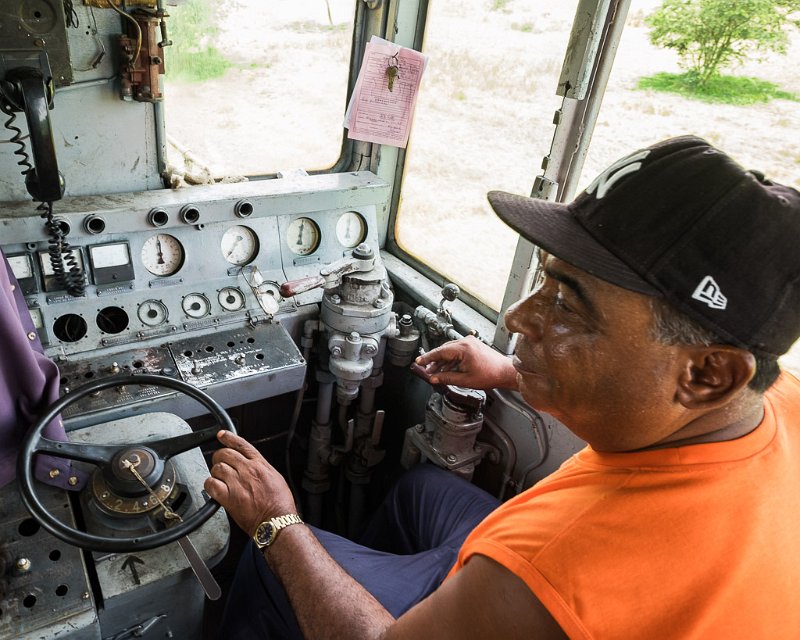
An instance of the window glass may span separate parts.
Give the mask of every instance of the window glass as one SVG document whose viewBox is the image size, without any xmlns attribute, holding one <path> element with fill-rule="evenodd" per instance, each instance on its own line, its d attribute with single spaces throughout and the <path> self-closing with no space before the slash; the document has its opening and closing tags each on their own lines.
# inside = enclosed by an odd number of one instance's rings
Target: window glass
<svg viewBox="0 0 800 640">
<path fill-rule="evenodd" d="M 500 308 L 517 238 L 495 219 L 486 201 L 486 192 L 494 188 L 528 195 L 553 138 L 552 115 L 562 102 L 555 91 L 576 3 L 544 0 L 464 0 L 458 3 L 431 3 L 429 26 L 424 47 L 430 59 L 421 89 L 410 145 L 396 230 L 400 246 L 496 309 Z M 796 101 L 784 98 L 747 106 L 705 103 L 673 94 L 637 89 L 639 78 L 662 72 L 681 73 L 676 53 L 651 45 L 644 18 L 661 4 L 660 0 L 638 0 L 632 4 L 578 188 L 582 189 L 606 166 L 629 151 L 671 136 L 690 133 L 704 137 L 752 168 L 759 169 L 775 180 L 800 187 L 800 110 Z M 756 77 L 775 83 L 781 90 L 800 95 L 800 66 L 790 63 L 800 59 L 800 34 L 794 29 L 787 55 L 768 54 L 725 72 Z"/>
<path fill-rule="evenodd" d="M 210 0 L 189 0 L 169 9 L 168 34 L 174 44 L 165 50 L 165 114 L 169 162 L 182 169 L 187 153 L 193 162 L 187 169 L 200 173 L 205 165 L 215 177 L 238 175 L 257 175 L 295 169 L 322 169 L 333 165 L 340 154 L 355 6 L 355 0 L 318 0 L 310 3 L 291 0 L 231 0 L 221 3 Z"/>
<path fill-rule="evenodd" d="M 422 80 L 407 157 L 396 234 L 400 246 L 497 310 L 500 306 L 518 236 L 497 220 L 486 200 L 486 193 L 494 188 L 528 195 L 553 136 L 551 117 L 560 104 L 555 90 L 577 1 L 547 2 L 540 0 L 468 0 L 456 3 L 431 2 L 424 48 L 430 60 Z"/>
</svg>

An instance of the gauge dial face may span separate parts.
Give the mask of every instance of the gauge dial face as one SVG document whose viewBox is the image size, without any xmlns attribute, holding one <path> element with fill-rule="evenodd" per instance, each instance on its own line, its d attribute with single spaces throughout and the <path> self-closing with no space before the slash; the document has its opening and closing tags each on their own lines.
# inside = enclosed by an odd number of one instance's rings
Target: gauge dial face
<svg viewBox="0 0 800 640">
<path fill-rule="evenodd" d="M 224 257 L 229 263 L 237 265 L 246 265 L 253 261 L 257 254 L 259 249 L 259 242 L 256 233 L 248 227 L 239 225 L 227 229 L 223 235 L 221 242 L 221 250 Z"/>
<path fill-rule="evenodd" d="M 337 239 L 341 245 L 347 248 L 353 248 L 365 240 L 367 229 L 367 224 L 363 217 L 352 210 L 341 215 L 338 220 L 336 226 L 336 233 Z"/>
<path fill-rule="evenodd" d="M 236 311 L 242 309 L 245 304 L 245 297 L 242 291 L 235 287 L 225 287 L 218 292 L 218 301 L 221 307 L 226 311 Z"/>
<path fill-rule="evenodd" d="M 30 260 L 27 255 L 17 255 L 15 256 L 7 256 L 8 263 L 11 268 L 14 275 L 18 280 L 33 277 L 33 268 Z"/>
<path fill-rule="evenodd" d="M 288 228 L 286 236 L 287 245 L 292 252 L 298 255 L 304 256 L 312 253 L 318 248 L 320 240 L 320 233 L 319 228 L 313 220 L 305 217 L 301 217 L 292 221 Z"/>
<path fill-rule="evenodd" d="M 96 269 L 128 265 L 131 261 L 127 242 L 120 242 L 101 245 L 89 246 L 89 253 L 93 267 Z"/>
<path fill-rule="evenodd" d="M 144 267 L 151 273 L 157 276 L 168 276 L 177 272 L 184 263 L 184 249 L 180 242 L 173 236 L 166 234 L 156 234 L 145 241 L 141 251 L 141 260 Z"/>
<path fill-rule="evenodd" d="M 208 299 L 205 295 L 198 293 L 190 293 L 183 298 L 182 303 L 182 309 L 187 316 L 195 319 L 204 317 L 210 313 L 210 304 Z"/>
<path fill-rule="evenodd" d="M 162 324 L 168 320 L 168 310 L 165 304 L 158 300 L 151 299 L 140 304 L 137 310 L 137 316 L 142 323 L 148 326 L 157 326 Z"/>
</svg>

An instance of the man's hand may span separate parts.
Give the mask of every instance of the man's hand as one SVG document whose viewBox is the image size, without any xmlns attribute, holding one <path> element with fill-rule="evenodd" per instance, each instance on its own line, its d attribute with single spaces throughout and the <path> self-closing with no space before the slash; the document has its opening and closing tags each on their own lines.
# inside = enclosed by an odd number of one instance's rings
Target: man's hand
<svg viewBox="0 0 800 640">
<path fill-rule="evenodd" d="M 472 336 L 455 341 L 449 342 L 418 357 L 415 362 L 423 367 L 431 376 L 430 380 L 432 384 L 448 384 L 475 389 L 509 388 L 517 389 L 516 374 L 510 359 Z"/>
<path fill-rule="evenodd" d="M 226 447 L 215 452 L 212 458 L 211 476 L 205 481 L 204 486 L 210 497 L 220 503 L 243 531 L 252 537 L 260 523 L 273 517 L 296 513 L 296 506 L 290 490 L 284 479 L 261 455 L 253 446 L 244 439 L 228 431 L 222 430 L 217 435 L 218 440 Z"/>
</svg>

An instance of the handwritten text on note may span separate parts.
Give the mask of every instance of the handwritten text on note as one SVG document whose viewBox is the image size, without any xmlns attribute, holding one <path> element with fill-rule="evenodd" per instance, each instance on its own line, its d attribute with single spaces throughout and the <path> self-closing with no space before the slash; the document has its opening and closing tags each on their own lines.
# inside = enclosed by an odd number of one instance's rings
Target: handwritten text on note
<svg viewBox="0 0 800 640">
<path fill-rule="evenodd" d="M 376 143 L 406 147 L 422 74 L 427 63 L 427 57 L 417 51 L 396 45 L 374 36 L 366 47 L 361 69 L 346 113 L 344 126 L 349 130 L 347 138 Z"/>
</svg>

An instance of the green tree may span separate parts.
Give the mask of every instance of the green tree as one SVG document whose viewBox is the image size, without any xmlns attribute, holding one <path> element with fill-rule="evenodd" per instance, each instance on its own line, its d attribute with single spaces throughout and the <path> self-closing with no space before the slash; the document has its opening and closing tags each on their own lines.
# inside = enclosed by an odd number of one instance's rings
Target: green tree
<svg viewBox="0 0 800 640">
<path fill-rule="evenodd" d="M 646 23 L 651 27 L 650 40 L 654 45 L 676 50 L 681 59 L 681 64 L 701 87 L 718 74 L 720 70 L 742 60 L 753 52 L 775 51 L 782 54 L 786 53 L 788 42 L 787 32 L 790 27 L 800 25 L 800 0 L 664 0 L 662 6 L 646 18 Z"/>
</svg>

